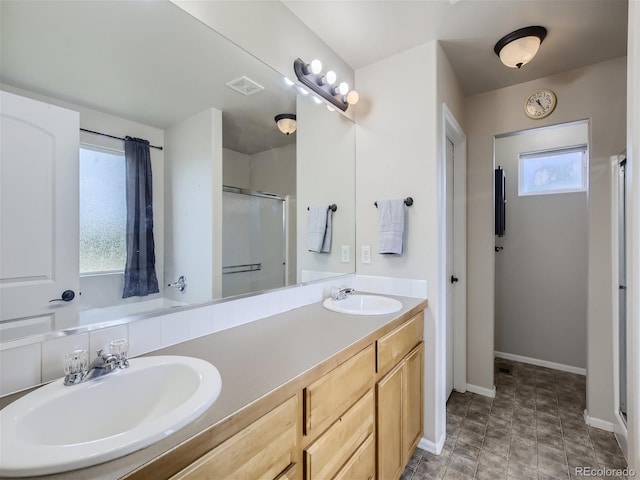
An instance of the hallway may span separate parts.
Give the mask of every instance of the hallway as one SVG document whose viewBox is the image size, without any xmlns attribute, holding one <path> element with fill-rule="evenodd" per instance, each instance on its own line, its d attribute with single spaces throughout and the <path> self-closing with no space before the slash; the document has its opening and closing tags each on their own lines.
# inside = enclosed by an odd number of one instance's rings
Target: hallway
<svg viewBox="0 0 640 480">
<path fill-rule="evenodd" d="M 437 456 L 417 448 L 401 478 L 405 480 L 441 479 L 446 480 L 538 480 L 593 478 L 622 479 L 627 477 L 609 476 L 598 477 L 593 470 L 624 469 L 627 464 L 613 434 L 585 425 L 583 417 L 586 383 L 584 376 L 501 359 L 495 359 L 496 398 L 492 399 L 471 393 L 460 394 L 454 391 L 447 403 L 447 436 L 442 454 Z M 592 476 L 588 477 L 587 469 L 592 469 Z"/>
</svg>

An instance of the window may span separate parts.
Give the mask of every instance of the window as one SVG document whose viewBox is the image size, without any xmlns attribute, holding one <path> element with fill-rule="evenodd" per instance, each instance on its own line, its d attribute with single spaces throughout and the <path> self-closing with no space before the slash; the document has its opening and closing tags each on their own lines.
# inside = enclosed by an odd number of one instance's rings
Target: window
<svg viewBox="0 0 640 480">
<path fill-rule="evenodd" d="M 576 192 L 586 191 L 588 175 L 587 146 L 583 146 L 532 153 L 524 153 L 519 156 L 519 185 L 518 196 Z"/>
<path fill-rule="evenodd" d="M 80 150 L 79 179 L 79 197 L 80 263 L 80 274 L 115 272 L 124 271 L 126 260 L 126 246 L 125 165 L 124 153 L 110 150 L 103 150 L 92 147 L 82 146 Z"/>
</svg>

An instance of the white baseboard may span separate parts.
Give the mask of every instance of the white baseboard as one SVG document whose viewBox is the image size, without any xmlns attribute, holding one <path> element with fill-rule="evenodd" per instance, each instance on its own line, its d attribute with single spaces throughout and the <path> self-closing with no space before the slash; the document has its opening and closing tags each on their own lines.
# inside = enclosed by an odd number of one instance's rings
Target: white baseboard
<svg viewBox="0 0 640 480">
<path fill-rule="evenodd" d="M 604 420 L 596 418 L 589 416 L 586 409 L 585 409 L 583 413 L 584 419 L 587 425 L 607 431 L 612 432 L 616 431 L 616 427 L 614 423 Z"/>
<path fill-rule="evenodd" d="M 487 397 L 491 398 L 495 398 L 496 394 L 496 389 L 494 385 L 494 387 L 490 389 L 470 384 L 466 384 L 466 390 L 472 393 L 478 394 Z"/>
<path fill-rule="evenodd" d="M 418 443 L 418 447 L 431 453 L 439 456 L 442 451 L 445 442 L 446 434 L 443 434 L 437 443 L 434 442 L 422 437 Z"/>
<path fill-rule="evenodd" d="M 495 351 L 494 356 L 496 357 L 519 362 L 553 369 L 586 376 L 586 369 L 557 363 L 513 354 Z"/>
</svg>

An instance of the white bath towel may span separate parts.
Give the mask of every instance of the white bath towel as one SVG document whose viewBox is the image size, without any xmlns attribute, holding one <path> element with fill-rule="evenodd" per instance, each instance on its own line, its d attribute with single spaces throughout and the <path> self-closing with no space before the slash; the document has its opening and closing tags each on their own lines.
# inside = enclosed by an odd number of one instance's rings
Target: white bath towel
<svg viewBox="0 0 640 480">
<path fill-rule="evenodd" d="M 330 252 L 331 244 L 332 222 L 332 212 L 327 204 L 322 206 L 309 207 L 308 224 L 308 250 L 313 252 L 324 253 Z"/>
<path fill-rule="evenodd" d="M 404 219 L 405 211 L 405 206 L 403 198 L 398 200 L 378 200 L 379 231 L 378 248 L 378 252 L 382 254 L 402 254 L 403 250 Z"/>
</svg>

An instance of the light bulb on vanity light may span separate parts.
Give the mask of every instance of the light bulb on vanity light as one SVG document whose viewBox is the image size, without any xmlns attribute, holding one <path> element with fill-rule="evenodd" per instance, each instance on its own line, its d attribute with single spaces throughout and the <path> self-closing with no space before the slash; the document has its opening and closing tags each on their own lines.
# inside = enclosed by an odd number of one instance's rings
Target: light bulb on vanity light
<svg viewBox="0 0 640 480">
<path fill-rule="evenodd" d="M 337 77 L 335 72 L 331 70 L 326 73 L 325 77 L 327 84 L 332 85 L 336 82 Z"/>
<path fill-rule="evenodd" d="M 342 95 L 346 95 L 349 91 L 349 85 L 345 82 L 343 82 L 339 84 L 338 88 L 338 92 Z"/>
<path fill-rule="evenodd" d="M 343 102 L 344 101 L 350 105 L 355 105 L 358 103 L 359 99 L 359 95 L 357 91 L 353 90 L 350 90 L 344 98 Z"/>
<path fill-rule="evenodd" d="M 310 66 L 311 72 L 317 75 L 318 74 L 322 71 L 322 63 L 318 59 L 314 59 L 311 63 Z"/>
</svg>

